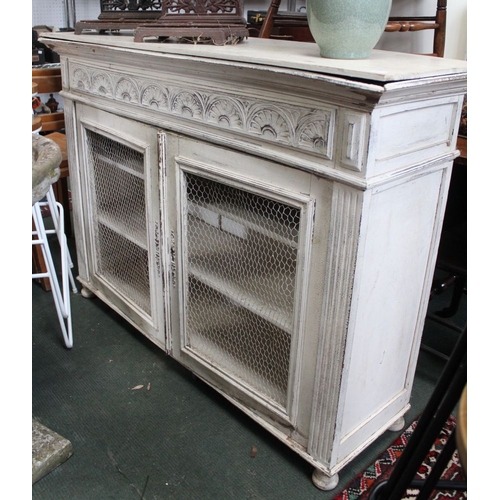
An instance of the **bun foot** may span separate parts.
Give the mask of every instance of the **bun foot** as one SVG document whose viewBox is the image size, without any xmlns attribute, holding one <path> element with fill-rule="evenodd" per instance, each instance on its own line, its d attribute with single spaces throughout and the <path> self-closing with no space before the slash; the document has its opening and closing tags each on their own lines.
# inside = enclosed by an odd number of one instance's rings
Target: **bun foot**
<svg viewBox="0 0 500 500">
<path fill-rule="evenodd" d="M 398 432 L 404 429 L 405 425 L 405 421 L 404 417 L 401 417 L 393 423 L 388 429 L 390 431 L 394 432 Z"/>
<path fill-rule="evenodd" d="M 322 490 L 327 491 L 334 489 L 337 485 L 339 481 L 339 477 L 337 473 L 332 476 L 328 475 L 318 469 L 316 469 L 313 474 L 312 477 L 313 484 L 318 488 Z"/>
<path fill-rule="evenodd" d="M 83 297 L 88 299 L 96 297 L 95 296 L 95 294 L 88 289 L 84 287 L 82 287 L 81 292 L 80 292 L 82 296 Z"/>
</svg>

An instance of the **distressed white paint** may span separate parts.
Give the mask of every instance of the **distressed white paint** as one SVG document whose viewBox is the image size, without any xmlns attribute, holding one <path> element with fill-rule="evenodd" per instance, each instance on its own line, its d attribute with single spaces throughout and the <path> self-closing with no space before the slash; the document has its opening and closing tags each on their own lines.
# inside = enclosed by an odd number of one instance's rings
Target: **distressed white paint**
<svg viewBox="0 0 500 500">
<path fill-rule="evenodd" d="M 252 40 L 229 48 L 133 42 L 129 36 L 50 34 L 44 40 L 62 56 L 65 108 L 68 122 L 70 163 L 75 205 L 75 226 L 81 282 L 134 324 L 137 328 L 316 467 L 315 481 L 318 487 L 333 488 L 336 473 L 389 427 L 400 426 L 402 417 L 407 411 L 444 210 L 452 162 L 456 155 L 456 137 L 461 105 L 466 86 L 466 66 L 461 61 L 376 52 L 371 60 L 355 63 L 320 59 L 308 45 Z M 193 173 L 297 208 L 301 215 L 300 234 L 292 241 L 282 241 L 298 251 L 293 312 L 277 311 L 272 324 L 291 335 L 287 387 L 282 400 L 273 399 L 263 389 L 261 380 L 236 362 L 223 368 L 210 362 L 186 341 L 186 302 L 187 258 L 185 220 L 189 212 L 229 237 L 247 239 L 249 227 L 239 215 L 216 207 L 188 204 L 183 193 L 186 173 Z M 96 240 L 89 225 L 94 207 L 83 130 L 90 125 L 147 153 L 147 247 L 151 271 L 151 316 L 145 315 L 95 275 L 93 264 Z M 188 272 L 257 315 L 267 306 L 250 294 L 242 295 L 232 285 L 191 267 Z M 283 239 L 278 230 L 271 233 L 276 242 Z"/>
</svg>

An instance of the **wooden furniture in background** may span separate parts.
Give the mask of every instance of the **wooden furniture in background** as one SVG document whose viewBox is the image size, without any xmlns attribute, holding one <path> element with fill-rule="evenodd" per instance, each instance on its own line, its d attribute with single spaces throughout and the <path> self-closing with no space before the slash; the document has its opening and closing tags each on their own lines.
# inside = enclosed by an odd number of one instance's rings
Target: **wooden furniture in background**
<svg viewBox="0 0 500 500">
<path fill-rule="evenodd" d="M 41 134 L 53 140 L 59 145 L 63 157 L 63 161 L 60 166 L 61 174 L 59 180 L 55 183 L 53 187 L 56 199 L 63 206 L 65 214 L 65 232 L 68 237 L 72 234 L 70 211 L 70 204 L 68 182 L 69 173 L 67 155 L 67 150 L 65 130 L 64 111 L 58 111 L 51 113 L 37 114 L 36 118 L 41 120 Z M 47 94 L 51 93 L 56 94 L 62 90 L 62 86 L 61 69 L 59 65 L 55 66 L 51 65 L 47 67 L 32 67 L 32 82 L 37 85 L 39 94 Z"/>
<path fill-rule="evenodd" d="M 447 9 L 447 0 L 437 0 L 435 13 L 431 16 L 395 17 L 390 17 L 385 32 L 414 32 L 426 30 L 434 30 L 433 45 L 433 51 L 428 55 L 433 55 L 439 57 L 444 57 L 446 31 Z"/>
<path fill-rule="evenodd" d="M 258 36 L 261 38 L 275 38 L 292 40 L 297 41 L 314 42 L 314 39 L 309 29 L 305 12 L 286 12 L 278 11 L 282 0 L 272 0 L 262 23 Z"/>
<path fill-rule="evenodd" d="M 32 114 L 32 132 L 34 132 L 40 129 L 41 129 L 41 127 L 42 121 L 40 116 L 38 115 Z M 37 96 L 38 92 L 38 84 L 33 81 L 32 82 L 32 106 L 36 107 L 37 106 L 39 101 Z"/>
<path fill-rule="evenodd" d="M 308 27 L 306 12 L 280 12 L 279 8 L 282 0 L 272 0 L 259 32 L 259 38 L 283 38 L 298 41 L 315 42 Z M 431 54 L 440 57 L 444 57 L 446 27 L 447 5 L 447 0 L 437 0 L 436 10 L 435 14 L 431 16 L 395 17 L 390 17 L 385 30 L 387 32 L 413 32 L 425 30 L 434 30 L 433 49 Z"/>
<path fill-rule="evenodd" d="M 39 94 L 57 93 L 62 89 L 61 70 L 59 66 L 53 67 L 32 67 L 32 81 L 37 84 Z M 57 111 L 53 113 L 46 113 L 37 115 L 41 118 L 42 124 L 42 132 L 46 133 L 61 130 L 65 128 L 63 111 Z"/>
<path fill-rule="evenodd" d="M 32 252 L 32 264 L 33 272 L 43 274 L 47 272 L 47 266 L 46 266 L 41 247 L 38 245 L 33 245 Z M 44 291 L 51 291 L 50 281 L 48 277 L 37 278 L 37 280 Z M 35 223 L 32 219 L 32 231 L 36 231 Z M 32 236 L 32 239 L 35 239 L 35 236 Z"/>
<path fill-rule="evenodd" d="M 236 43 L 247 37 L 248 33 L 243 15 L 243 0 L 194 0 L 184 3 L 173 0 L 163 0 L 154 2 L 146 0 L 137 0 L 133 2 L 101 2 L 101 13 L 98 19 L 93 21 L 78 21 L 75 26 L 75 34 L 82 34 L 89 30 L 104 33 L 108 31 L 134 30 L 134 37 L 136 42 L 142 42 L 147 37 L 157 37 L 161 39 L 168 37 L 180 37 L 189 40 L 204 43 L 210 42 L 220 46 L 226 43 Z"/>
</svg>

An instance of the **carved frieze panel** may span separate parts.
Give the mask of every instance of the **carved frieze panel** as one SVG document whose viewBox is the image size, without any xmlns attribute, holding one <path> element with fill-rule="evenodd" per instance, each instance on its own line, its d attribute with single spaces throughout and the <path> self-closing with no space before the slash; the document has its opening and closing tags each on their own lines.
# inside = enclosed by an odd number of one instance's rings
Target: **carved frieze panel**
<svg viewBox="0 0 500 500">
<path fill-rule="evenodd" d="M 238 96 L 229 93 L 215 92 L 193 87 L 189 88 L 128 75 L 118 72 L 107 71 L 74 64 L 70 68 L 70 87 L 86 94 L 99 96 L 187 120 L 205 124 L 218 129 L 226 129 L 249 136 L 257 137 L 263 141 L 277 144 L 301 150 L 331 159 L 333 154 L 333 131 L 335 116 L 335 109 L 326 110 L 304 107 L 289 103 L 278 102 L 254 97 Z"/>
</svg>

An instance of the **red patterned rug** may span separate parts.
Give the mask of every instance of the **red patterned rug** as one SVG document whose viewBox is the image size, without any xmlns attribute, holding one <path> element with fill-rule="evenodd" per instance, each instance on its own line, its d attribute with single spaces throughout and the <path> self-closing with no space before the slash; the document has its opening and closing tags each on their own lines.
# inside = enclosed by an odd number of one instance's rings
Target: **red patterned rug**
<svg viewBox="0 0 500 500">
<path fill-rule="evenodd" d="M 332 500 L 367 500 L 374 485 L 380 481 L 388 479 L 395 465 L 396 460 L 401 456 L 418 422 L 414 421 L 394 442 L 388 449 L 381 453 L 374 463 L 363 472 L 356 476 L 342 492 L 334 496 Z M 451 415 L 417 474 L 416 479 L 425 479 L 443 448 L 449 436 L 456 425 L 456 419 Z M 455 452 L 443 474 L 441 479 L 452 480 L 465 480 L 465 476 L 458 457 L 459 453 Z M 442 500 L 447 499 L 462 500 L 467 498 L 467 493 L 463 491 L 435 491 L 429 500 Z M 418 490 L 409 489 L 401 500 L 415 500 L 418 495 Z"/>
</svg>

